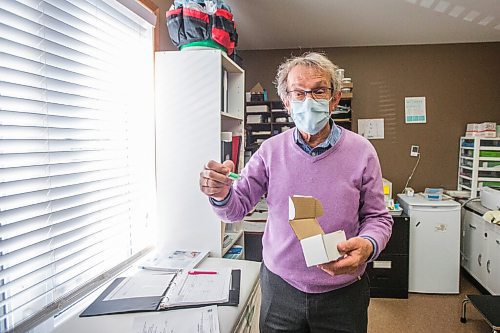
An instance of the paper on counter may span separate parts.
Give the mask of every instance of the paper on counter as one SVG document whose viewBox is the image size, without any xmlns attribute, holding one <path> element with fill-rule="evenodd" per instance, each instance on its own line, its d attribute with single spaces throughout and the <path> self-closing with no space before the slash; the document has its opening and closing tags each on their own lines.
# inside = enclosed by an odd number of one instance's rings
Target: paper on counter
<svg viewBox="0 0 500 333">
<path fill-rule="evenodd" d="M 160 309 L 165 309 L 170 307 L 191 305 L 213 303 L 226 303 L 229 299 L 229 293 L 231 281 L 231 269 L 227 268 L 218 270 L 216 274 L 205 274 L 193 275 L 185 273 L 177 277 L 168 291 L 164 299 L 160 304 Z"/>
<path fill-rule="evenodd" d="M 133 333 L 139 333 L 181 332 L 204 333 L 216 333 L 220 332 L 217 306 L 214 305 L 205 307 L 166 311 L 146 315 L 134 318 L 133 327 Z"/>
<path fill-rule="evenodd" d="M 146 297 L 159 296 L 163 295 L 169 285 L 176 275 L 175 273 L 148 271 L 140 271 L 132 276 L 126 278 L 117 285 L 115 289 L 108 294 L 102 301 L 106 301 L 139 297 Z"/>
</svg>

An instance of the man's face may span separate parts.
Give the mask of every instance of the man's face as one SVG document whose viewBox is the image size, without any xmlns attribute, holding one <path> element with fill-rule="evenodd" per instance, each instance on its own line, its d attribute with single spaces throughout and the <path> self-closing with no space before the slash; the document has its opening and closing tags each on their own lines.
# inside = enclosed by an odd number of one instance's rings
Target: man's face
<svg viewBox="0 0 500 333">
<path fill-rule="evenodd" d="M 287 91 L 298 90 L 304 90 L 308 91 L 323 87 L 330 88 L 331 84 L 330 76 L 326 73 L 316 68 L 308 66 L 298 65 L 293 68 L 288 75 L 287 80 Z M 329 95 L 330 100 L 330 113 L 334 110 L 340 98 L 340 92 L 333 99 L 331 95 Z M 290 114 L 291 114 L 290 100 L 290 95 L 288 95 L 284 104 Z M 311 94 L 307 94 L 306 98 L 311 98 Z"/>
</svg>

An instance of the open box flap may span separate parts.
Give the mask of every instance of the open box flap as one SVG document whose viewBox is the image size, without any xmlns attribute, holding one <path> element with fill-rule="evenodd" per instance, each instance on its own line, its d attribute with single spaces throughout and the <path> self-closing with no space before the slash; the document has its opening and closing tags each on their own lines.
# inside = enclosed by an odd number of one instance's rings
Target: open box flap
<svg viewBox="0 0 500 333">
<path fill-rule="evenodd" d="M 321 202 L 317 199 L 313 197 L 309 196 L 293 196 L 289 198 L 289 220 L 308 219 L 318 217 L 324 215 L 323 208 Z"/>
</svg>

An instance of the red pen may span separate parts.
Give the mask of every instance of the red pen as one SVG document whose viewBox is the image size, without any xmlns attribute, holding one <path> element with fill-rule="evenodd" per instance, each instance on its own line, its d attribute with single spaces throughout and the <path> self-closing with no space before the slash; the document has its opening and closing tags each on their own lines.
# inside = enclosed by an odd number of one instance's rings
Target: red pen
<svg viewBox="0 0 500 333">
<path fill-rule="evenodd" d="M 194 275 L 209 274 L 217 274 L 217 271 L 205 271 L 195 270 L 191 270 L 187 273 L 190 275 Z"/>
</svg>

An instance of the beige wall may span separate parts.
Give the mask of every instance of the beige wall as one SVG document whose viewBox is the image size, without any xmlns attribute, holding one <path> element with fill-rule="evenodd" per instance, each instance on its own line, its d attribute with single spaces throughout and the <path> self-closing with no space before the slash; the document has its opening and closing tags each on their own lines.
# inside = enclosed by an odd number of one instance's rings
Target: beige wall
<svg viewBox="0 0 500 333">
<path fill-rule="evenodd" d="M 470 44 L 370 47 L 352 47 L 317 49 L 326 53 L 336 64 L 345 69 L 345 76 L 352 78 L 354 84 L 353 113 L 353 130 L 357 131 L 357 119 L 385 118 L 385 140 L 371 140 L 378 152 L 384 177 L 392 181 L 394 193 L 401 191 L 415 164 L 416 158 L 409 156 L 410 145 L 420 145 L 421 159 L 410 185 L 418 191 L 428 187 L 456 188 L 459 138 L 465 132 L 465 124 L 469 122 L 500 121 L 500 43 L 478 43 Z M 268 90 L 271 99 L 277 99 L 276 90 L 272 83 L 278 64 L 291 54 L 298 55 L 306 50 L 264 50 L 260 51 L 238 51 L 244 62 L 247 91 L 258 81 Z M 404 97 L 426 96 L 427 124 L 404 124 Z M 160 9 L 160 41 L 159 50 L 177 50 L 170 41 L 165 23 L 165 12 L 174 1 L 153 0 Z"/>
<path fill-rule="evenodd" d="M 384 177 L 392 181 L 394 193 L 401 191 L 415 164 L 416 158 L 408 156 L 411 144 L 420 145 L 421 160 L 410 183 L 418 192 L 428 187 L 456 188 L 459 138 L 465 131 L 465 124 L 469 122 L 500 121 L 500 43 L 479 43 L 475 44 L 462 44 L 407 46 L 329 48 L 322 49 L 336 64 L 345 69 L 345 76 L 352 78 L 354 84 L 353 113 L 353 130 L 357 131 L 357 119 L 385 118 L 385 140 L 370 140 L 378 152 Z M 240 51 L 246 72 L 246 85 L 248 90 L 258 81 L 268 90 L 271 99 L 277 99 L 276 90 L 272 82 L 278 65 L 287 56 L 300 54 L 305 50 L 267 50 L 263 51 Z M 404 124 L 404 97 L 426 96 L 427 124 Z"/>
</svg>

